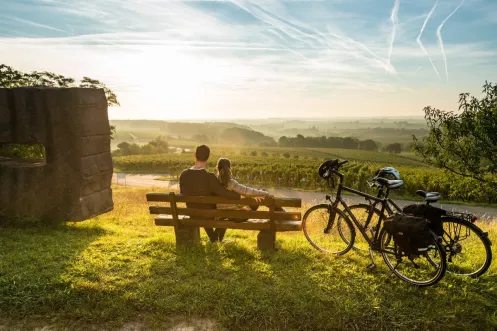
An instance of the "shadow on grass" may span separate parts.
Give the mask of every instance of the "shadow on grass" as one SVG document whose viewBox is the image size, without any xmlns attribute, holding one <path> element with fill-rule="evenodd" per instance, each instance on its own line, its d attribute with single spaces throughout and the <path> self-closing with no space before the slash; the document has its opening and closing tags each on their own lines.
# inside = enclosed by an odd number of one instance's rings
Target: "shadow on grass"
<svg viewBox="0 0 497 331">
<path fill-rule="evenodd" d="M 89 245 L 107 232 L 99 227 L 76 227 L 64 224 L 51 224 L 36 220 L 4 220 L 0 225 L 0 312 L 5 317 L 14 316 L 18 318 L 41 316 L 49 315 L 69 305 L 68 298 L 72 290 L 71 282 L 63 277 L 66 271 Z"/>
<path fill-rule="evenodd" d="M 375 259 L 379 267 L 373 272 L 366 271 L 366 266 L 369 262 L 367 256 L 356 254 L 335 258 L 326 257 L 305 249 L 281 249 L 275 253 L 260 253 L 237 243 L 215 244 L 208 243 L 204 246 L 176 249 L 170 246 L 176 255 L 174 260 L 156 257 L 150 267 L 151 278 L 158 280 L 153 288 L 155 295 L 160 295 L 159 306 L 170 313 L 193 315 L 214 318 L 228 329 L 265 330 L 270 329 L 287 330 L 294 329 L 330 330 L 427 329 L 482 329 L 494 327 L 495 320 L 491 315 L 497 302 L 485 289 L 470 281 L 452 278 L 439 286 L 427 289 L 416 288 L 401 281 L 391 274 L 383 264 L 381 257 Z M 461 294 L 467 290 L 472 291 L 473 303 L 469 304 Z M 478 309 L 474 310 L 474 304 L 479 304 Z"/>
<path fill-rule="evenodd" d="M 369 262 L 367 255 L 352 252 L 344 256 L 332 257 L 317 253 L 300 236 L 279 238 L 280 249 L 272 254 L 256 251 L 256 233 L 231 232 L 225 244 L 205 242 L 197 246 L 176 248 L 172 228 L 150 235 L 110 233 L 98 227 L 46 226 L 38 224 L 27 227 L 16 225 L 0 226 L 1 261 L 0 278 L 0 316 L 30 320 L 34 318 L 46 319 L 65 328 L 81 330 L 118 327 L 130 321 L 142 321 L 151 328 L 162 330 L 179 316 L 205 318 L 215 320 L 228 330 L 443 330 L 451 329 L 490 330 L 497 326 L 496 306 L 495 272 L 475 281 L 448 276 L 438 286 L 422 289 L 408 285 L 390 274 L 379 256 L 375 257 L 379 268 L 373 272 L 367 272 L 365 267 Z"/>
</svg>

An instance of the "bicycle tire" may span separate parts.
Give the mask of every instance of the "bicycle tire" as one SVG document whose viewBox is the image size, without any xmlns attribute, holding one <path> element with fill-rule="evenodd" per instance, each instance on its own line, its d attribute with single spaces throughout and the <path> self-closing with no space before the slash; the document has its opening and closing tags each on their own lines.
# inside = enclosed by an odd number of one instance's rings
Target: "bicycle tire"
<svg viewBox="0 0 497 331">
<path fill-rule="evenodd" d="M 389 252 L 391 248 L 384 247 L 384 236 L 389 235 L 385 228 L 382 228 L 380 232 L 379 238 L 380 242 L 380 251 L 385 263 L 390 270 L 399 278 L 408 283 L 421 287 L 432 286 L 439 282 L 444 276 L 446 272 L 447 268 L 447 264 L 445 251 L 445 247 L 433 238 L 433 243 L 436 249 L 436 252 L 440 254 L 440 263 L 434 263 L 432 259 L 427 257 L 428 255 L 425 251 L 424 256 L 431 265 L 437 268 L 435 273 L 433 277 L 425 281 L 415 280 L 409 277 L 403 273 L 398 270 L 397 267 L 400 263 L 399 263 L 397 259 L 397 264 L 395 267 L 390 261 L 389 256 L 395 255 L 398 260 L 398 255 L 396 247 L 395 241 L 393 241 L 394 245 L 393 252 Z M 409 259 L 406 255 L 405 258 Z M 419 266 L 415 268 L 419 269 Z M 402 259 L 402 254 L 400 258 Z"/>
<path fill-rule="evenodd" d="M 468 273 L 460 273 L 453 271 L 452 265 L 454 265 L 452 257 L 457 257 L 457 254 L 461 253 L 464 246 L 458 243 L 453 242 L 454 239 L 448 234 L 444 227 L 443 241 L 447 255 L 448 265 L 448 273 L 454 274 L 460 276 L 467 276 L 473 278 L 477 278 L 486 272 L 490 267 L 492 260 L 492 256 L 491 243 L 486 233 L 475 224 L 467 220 L 456 217 L 448 217 L 443 220 L 444 225 L 451 223 L 459 224 L 466 227 L 475 233 L 485 249 L 485 261 L 479 268 Z M 461 252 L 454 252 L 454 244 L 458 245 L 457 250 L 461 249 Z M 450 237 L 450 242 L 446 239 Z"/>
<path fill-rule="evenodd" d="M 323 247 L 325 245 L 318 242 L 315 238 L 313 240 L 314 235 L 311 236 L 311 230 L 314 224 L 311 224 L 310 217 L 313 213 L 317 214 L 316 211 L 321 211 L 325 217 L 330 213 L 331 206 L 327 204 L 319 204 L 321 205 L 316 205 L 307 210 L 303 217 L 302 224 L 303 231 L 306 238 L 313 247 L 319 251 L 330 254 L 342 255 L 347 253 L 353 246 L 355 238 L 355 229 L 349 218 L 340 210 L 335 208 L 336 214 L 338 218 L 335 217 L 335 224 L 333 225 L 339 232 L 339 236 L 341 237 L 341 241 L 346 244 L 345 248 L 336 251 L 332 251 Z M 343 231 L 342 224 L 346 224 L 350 232 L 350 241 L 346 242 L 343 238 Z M 325 241 L 329 241 L 328 237 L 333 240 L 331 234 L 326 234 L 326 238 Z M 324 234 L 324 227 L 322 225 L 317 227 L 318 230 L 323 229 Z M 328 219 L 323 218 L 327 223 L 329 219 L 328 215 Z"/>
</svg>

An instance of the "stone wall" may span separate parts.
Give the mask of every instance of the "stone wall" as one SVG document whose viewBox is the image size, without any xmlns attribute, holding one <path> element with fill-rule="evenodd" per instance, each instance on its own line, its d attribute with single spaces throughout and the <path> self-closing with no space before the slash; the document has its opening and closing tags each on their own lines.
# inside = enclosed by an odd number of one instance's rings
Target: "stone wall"
<svg viewBox="0 0 497 331">
<path fill-rule="evenodd" d="M 113 168 L 110 150 L 110 133 L 106 98 L 103 89 L 71 88 L 14 88 L 12 89 L 0 89 L 0 143 L 44 144 L 46 153 L 46 162 L 26 162 L 0 161 L 0 216 L 11 217 L 30 217 L 61 221 L 80 221 L 113 210 L 111 183 Z"/>
</svg>

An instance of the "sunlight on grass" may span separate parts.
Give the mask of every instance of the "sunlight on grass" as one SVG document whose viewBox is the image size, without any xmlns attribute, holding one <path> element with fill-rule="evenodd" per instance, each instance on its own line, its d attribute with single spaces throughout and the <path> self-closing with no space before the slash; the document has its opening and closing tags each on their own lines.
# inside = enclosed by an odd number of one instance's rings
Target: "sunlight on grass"
<svg viewBox="0 0 497 331">
<path fill-rule="evenodd" d="M 370 261 L 366 252 L 354 251 L 339 257 L 320 253 L 309 244 L 301 232 L 279 233 L 277 237 L 278 250 L 275 254 L 257 251 L 257 232 L 228 230 L 224 243 L 211 244 L 202 230 L 202 245 L 186 248 L 176 248 L 173 228 L 155 226 L 144 193 L 157 189 L 114 188 L 115 210 L 85 222 L 60 225 L 47 225 L 33 221 L 2 224 L 0 231 L 0 318 L 29 321 L 40 320 L 66 328 L 83 329 L 88 325 L 118 327 L 130 321 L 143 320 L 151 329 L 163 329 L 179 316 L 214 319 L 225 329 L 248 330 L 322 330 L 337 329 L 376 330 L 380 329 L 489 330 L 497 327 L 495 308 L 497 304 L 497 271 L 494 263 L 485 276 L 475 280 L 448 275 L 435 287 L 424 289 L 415 288 L 392 276 L 379 256 L 374 256 L 379 267 L 371 273 L 365 270 Z M 480 223 L 489 233 L 492 241 L 497 242 L 497 227 L 494 222 Z M 303 212 L 311 206 L 303 206 Z"/>
</svg>

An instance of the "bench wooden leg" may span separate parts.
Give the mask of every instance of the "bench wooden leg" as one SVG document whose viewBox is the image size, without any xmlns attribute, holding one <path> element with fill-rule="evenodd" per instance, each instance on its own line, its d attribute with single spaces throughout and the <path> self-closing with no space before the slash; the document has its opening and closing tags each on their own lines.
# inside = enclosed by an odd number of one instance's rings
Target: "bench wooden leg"
<svg viewBox="0 0 497 331">
<path fill-rule="evenodd" d="M 176 228 L 175 226 L 176 244 L 179 245 L 189 245 L 197 243 L 201 242 L 200 241 L 200 228 L 196 227 L 177 226 Z"/>
<path fill-rule="evenodd" d="M 276 233 L 275 231 L 267 230 L 261 230 L 258 235 L 257 239 L 258 245 L 258 249 L 261 250 L 276 250 L 275 244 L 276 240 Z"/>
</svg>

